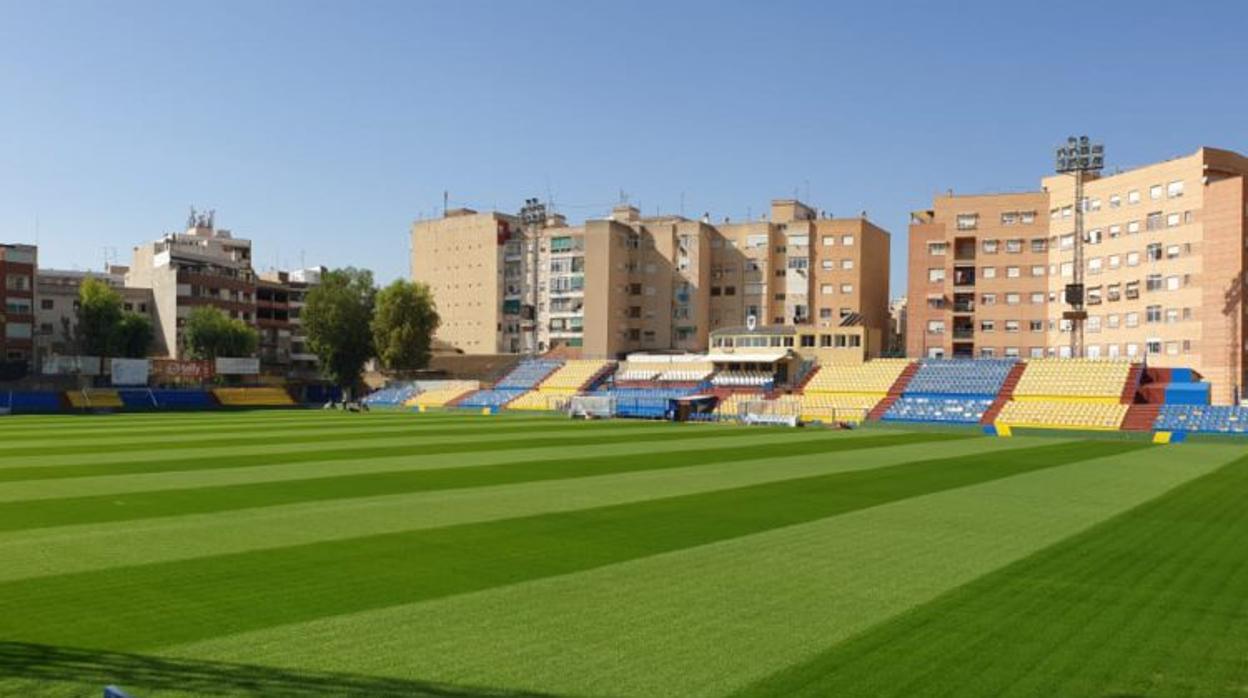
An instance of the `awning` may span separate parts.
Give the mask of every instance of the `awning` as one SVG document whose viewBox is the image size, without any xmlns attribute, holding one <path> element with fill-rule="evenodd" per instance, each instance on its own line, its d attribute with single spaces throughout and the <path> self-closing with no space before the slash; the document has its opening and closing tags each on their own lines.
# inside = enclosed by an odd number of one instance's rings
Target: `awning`
<svg viewBox="0 0 1248 698">
<path fill-rule="evenodd" d="M 706 360 L 715 363 L 773 363 L 783 360 L 790 354 L 790 350 L 784 348 L 768 349 L 761 348 L 748 351 L 738 352 L 713 352 L 707 354 Z"/>
</svg>

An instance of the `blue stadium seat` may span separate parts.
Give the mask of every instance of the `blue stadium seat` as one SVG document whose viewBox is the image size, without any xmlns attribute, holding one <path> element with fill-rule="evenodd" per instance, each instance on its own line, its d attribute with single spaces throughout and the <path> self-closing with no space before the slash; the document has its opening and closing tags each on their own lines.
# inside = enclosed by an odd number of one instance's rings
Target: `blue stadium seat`
<svg viewBox="0 0 1248 698">
<path fill-rule="evenodd" d="M 1239 434 L 1248 434 L 1248 407 L 1177 404 L 1166 404 L 1161 406 L 1161 411 L 1154 425 L 1155 430 Z"/>
<path fill-rule="evenodd" d="M 891 406 L 882 419 L 886 421 L 961 423 L 976 424 L 992 404 L 995 398 L 962 396 L 956 397 L 947 397 L 926 395 L 912 396 L 903 395 Z"/>
<path fill-rule="evenodd" d="M 1016 364 L 1016 358 L 1002 359 L 922 359 L 916 372 L 907 385 L 902 395 L 881 418 L 885 421 L 931 422 L 976 424 L 995 400 L 1010 372 Z"/>
</svg>

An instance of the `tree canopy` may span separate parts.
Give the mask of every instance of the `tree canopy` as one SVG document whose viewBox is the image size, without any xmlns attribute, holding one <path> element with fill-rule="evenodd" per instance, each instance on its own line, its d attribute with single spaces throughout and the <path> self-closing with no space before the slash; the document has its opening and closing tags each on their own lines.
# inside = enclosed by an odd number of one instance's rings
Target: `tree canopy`
<svg viewBox="0 0 1248 698">
<path fill-rule="evenodd" d="M 377 357 L 386 368 L 398 370 L 411 370 L 424 368 L 429 362 L 433 335 L 440 322 L 432 294 L 427 285 L 397 279 L 377 293 L 375 310 L 371 324 L 373 341 Z"/>
<path fill-rule="evenodd" d="M 307 335 L 309 347 L 319 358 L 323 372 L 338 385 L 349 388 L 357 382 L 365 364 L 374 355 L 373 336 L 371 325 L 376 292 L 371 271 L 348 267 L 331 271 L 322 275 L 320 284 L 308 290 L 301 316 L 302 325 Z"/>
<path fill-rule="evenodd" d="M 77 313 L 77 337 L 80 352 L 92 356 L 107 356 L 114 341 L 114 332 L 123 315 L 123 303 L 121 295 L 104 281 L 89 276 L 82 281 L 79 289 L 79 307 Z"/>
<path fill-rule="evenodd" d="M 142 358 L 147 356 L 154 337 L 154 328 L 149 318 L 140 314 L 123 310 L 123 300 L 121 294 L 102 280 L 87 276 L 80 286 L 76 329 L 74 340 L 80 352 L 87 355 L 105 357 Z"/>
<path fill-rule="evenodd" d="M 184 329 L 184 340 L 186 352 L 194 359 L 214 359 L 218 357 L 244 357 L 253 355 L 257 349 L 259 337 L 255 329 L 241 320 L 227 317 L 220 309 L 210 306 L 202 306 L 192 310 L 187 319 Z"/>
</svg>

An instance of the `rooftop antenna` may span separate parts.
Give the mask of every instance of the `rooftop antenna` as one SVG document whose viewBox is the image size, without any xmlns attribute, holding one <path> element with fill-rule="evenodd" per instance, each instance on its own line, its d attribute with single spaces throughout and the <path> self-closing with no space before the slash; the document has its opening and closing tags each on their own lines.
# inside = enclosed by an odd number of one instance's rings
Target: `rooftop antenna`
<svg viewBox="0 0 1248 698">
<path fill-rule="evenodd" d="M 443 195 L 443 217 L 446 217 L 447 212 L 448 208 L 449 198 L 449 191 L 444 190 Z"/>
</svg>

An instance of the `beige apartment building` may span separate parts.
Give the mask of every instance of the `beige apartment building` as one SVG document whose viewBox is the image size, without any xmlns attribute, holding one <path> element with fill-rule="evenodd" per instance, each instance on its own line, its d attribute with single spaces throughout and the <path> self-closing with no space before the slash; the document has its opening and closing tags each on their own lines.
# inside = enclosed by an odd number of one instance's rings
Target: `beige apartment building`
<svg viewBox="0 0 1248 698">
<path fill-rule="evenodd" d="M 878 355 L 887 337 L 888 233 L 863 218 L 823 219 L 801 201 L 774 201 L 769 220 L 717 224 L 675 216 L 643 217 L 634 206 L 618 205 L 608 217 L 570 226 L 558 215 L 549 216 L 544 225 L 523 226 L 517 217 L 495 212 L 448 211 L 443 218 L 412 224 L 412 278 L 431 285 L 443 322 L 437 337 L 468 353 L 526 353 L 565 350 L 599 358 L 649 350 L 706 350 L 712 330 L 745 325 L 752 315 L 758 324 L 806 325 L 839 329 L 817 339 L 831 347 L 840 342 L 861 348 L 862 354 Z"/>
<path fill-rule="evenodd" d="M 40 360 L 50 356 L 80 354 L 80 348 L 76 344 L 80 291 L 83 281 L 88 278 L 95 278 L 115 289 L 122 297 L 124 311 L 137 313 L 152 319 L 154 306 L 152 291 L 146 288 L 126 288 L 123 283 L 128 269 L 123 266 L 111 265 L 102 272 L 87 272 L 75 270 L 37 269 L 35 285 L 35 351 Z"/>
<path fill-rule="evenodd" d="M 1084 181 L 1086 306 L 1085 355 L 1091 358 L 1130 358 L 1154 365 L 1193 367 L 1212 383 L 1215 402 L 1224 404 L 1240 398 L 1245 380 L 1245 334 L 1242 278 L 1248 241 L 1248 159 L 1228 151 L 1203 148 L 1194 154 Z M 907 349 L 910 356 L 1070 356 L 1070 330 L 1063 318 L 1063 288 L 1074 278 L 1074 178 L 1068 174 L 1044 177 L 1041 191 L 1018 194 L 937 197 L 931 209 L 911 215 Z"/>
<path fill-rule="evenodd" d="M 132 262 L 125 276 L 125 287 L 151 289 L 156 339 L 155 355 L 182 358 L 182 327 L 193 308 L 206 305 L 219 308 L 229 316 L 254 325 L 256 277 L 251 264 L 251 241 L 232 237 L 230 231 L 215 227 L 212 214 L 196 216 L 193 212 L 185 233 L 169 233 L 155 241 L 134 248 Z"/>
</svg>

